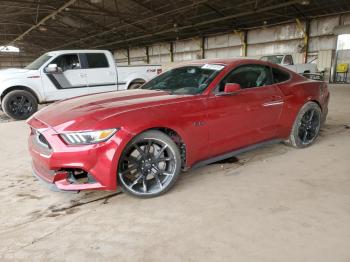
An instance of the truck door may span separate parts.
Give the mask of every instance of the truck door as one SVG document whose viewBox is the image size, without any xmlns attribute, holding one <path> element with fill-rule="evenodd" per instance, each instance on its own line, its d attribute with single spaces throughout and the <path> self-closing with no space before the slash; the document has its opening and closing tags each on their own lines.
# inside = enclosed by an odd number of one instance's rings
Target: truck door
<svg viewBox="0 0 350 262">
<path fill-rule="evenodd" d="M 84 68 L 86 68 L 86 77 L 89 88 L 89 93 L 97 93 L 111 91 L 117 91 L 117 78 L 115 64 L 109 64 L 111 63 L 107 58 L 105 53 L 86 53 L 81 55 L 84 63 Z"/>
<path fill-rule="evenodd" d="M 81 69 L 81 63 L 78 55 L 74 53 L 60 55 L 53 60 L 50 64 L 57 64 L 57 72 L 48 72 L 44 69 L 42 78 L 45 95 L 47 101 L 54 101 L 68 98 L 86 94 L 89 94 L 89 90 L 87 84 L 85 69 Z"/>
</svg>

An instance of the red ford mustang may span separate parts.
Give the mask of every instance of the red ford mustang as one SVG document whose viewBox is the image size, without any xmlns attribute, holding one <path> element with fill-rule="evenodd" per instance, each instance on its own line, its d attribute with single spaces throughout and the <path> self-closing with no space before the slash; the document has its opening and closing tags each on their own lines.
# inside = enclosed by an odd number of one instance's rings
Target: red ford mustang
<svg viewBox="0 0 350 262">
<path fill-rule="evenodd" d="M 162 74 L 147 83 L 140 89 L 83 96 L 58 102 L 41 110 L 28 120 L 31 130 L 29 145 L 34 175 L 51 184 L 54 189 L 75 191 L 91 189 L 115 190 L 119 183 L 124 191 L 137 197 L 150 197 L 160 195 L 172 187 L 182 170 L 217 161 L 266 144 L 284 141 L 295 147 L 302 148 L 308 146 L 314 142 L 326 117 L 329 98 L 328 86 L 323 82 L 309 80 L 277 65 L 261 61 L 245 59 L 225 59 L 221 60 L 203 60 L 173 69 Z"/>
</svg>

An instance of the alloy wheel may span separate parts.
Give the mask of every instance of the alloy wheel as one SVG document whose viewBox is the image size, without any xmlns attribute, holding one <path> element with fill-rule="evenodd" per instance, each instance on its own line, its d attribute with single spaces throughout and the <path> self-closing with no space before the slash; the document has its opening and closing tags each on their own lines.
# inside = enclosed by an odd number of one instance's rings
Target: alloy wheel
<svg viewBox="0 0 350 262">
<path fill-rule="evenodd" d="M 320 129 L 320 113 L 316 109 L 312 108 L 307 111 L 304 114 L 301 120 L 298 131 L 298 136 L 303 145 L 307 145 L 313 142 L 313 141 L 317 136 Z"/>
<path fill-rule="evenodd" d="M 163 191 L 171 182 L 176 172 L 177 162 L 175 156 L 175 154 L 170 146 L 163 141 L 153 138 L 145 138 L 134 143 L 126 150 L 121 158 L 119 169 L 119 177 L 122 183 L 132 192 L 138 195 L 142 195 L 157 194 Z"/>
<path fill-rule="evenodd" d="M 11 97 L 9 101 L 8 100 L 9 108 L 10 110 L 13 115 L 21 117 L 22 116 L 29 115 L 33 109 L 33 107 L 32 103 L 26 96 L 22 95 L 17 95 L 19 96 L 15 96 Z"/>
</svg>

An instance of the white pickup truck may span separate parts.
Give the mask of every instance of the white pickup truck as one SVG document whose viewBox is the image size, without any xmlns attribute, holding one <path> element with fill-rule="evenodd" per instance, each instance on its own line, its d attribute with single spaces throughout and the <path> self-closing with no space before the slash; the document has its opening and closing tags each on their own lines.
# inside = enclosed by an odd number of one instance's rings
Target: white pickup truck
<svg viewBox="0 0 350 262">
<path fill-rule="evenodd" d="M 56 101 L 82 95 L 104 92 L 138 88 L 141 85 L 162 72 L 161 66 L 157 65 L 123 66 L 116 66 L 113 56 L 109 51 L 101 50 L 61 50 L 46 53 L 38 58 L 23 69 L 8 69 L 0 70 L 0 104 L 2 109 L 8 116 L 18 120 L 26 119 L 37 111 L 38 104 Z"/>
<path fill-rule="evenodd" d="M 317 73 L 317 65 L 312 63 L 296 64 L 294 64 L 293 57 L 289 54 L 285 55 L 281 54 L 282 55 L 271 55 L 263 56 L 259 59 L 265 61 L 267 61 L 273 63 L 278 64 L 287 68 L 290 70 L 295 72 L 299 74 L 304 74 Z"/>
</svg>

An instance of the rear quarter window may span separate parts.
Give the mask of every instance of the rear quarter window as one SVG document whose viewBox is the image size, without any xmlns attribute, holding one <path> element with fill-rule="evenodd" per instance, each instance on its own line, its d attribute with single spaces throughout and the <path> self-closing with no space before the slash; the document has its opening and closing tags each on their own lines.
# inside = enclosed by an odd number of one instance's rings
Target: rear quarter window
<svg viewBox="0 0 350 262">
<path fill-rule="evenodd" d="M 109 65 L 106 57 L 104 53 L 85 53 L 88 66 L 88 68 L 104 68 L 109 67 Z"/>
<path fill-rule="evenodd" d="M 285 82 L 286 81 L 290 79 L 291 78 L 290 74 L 282 70 L 272 67 L 273 81 L 275 83 Z"/>
</svg>

